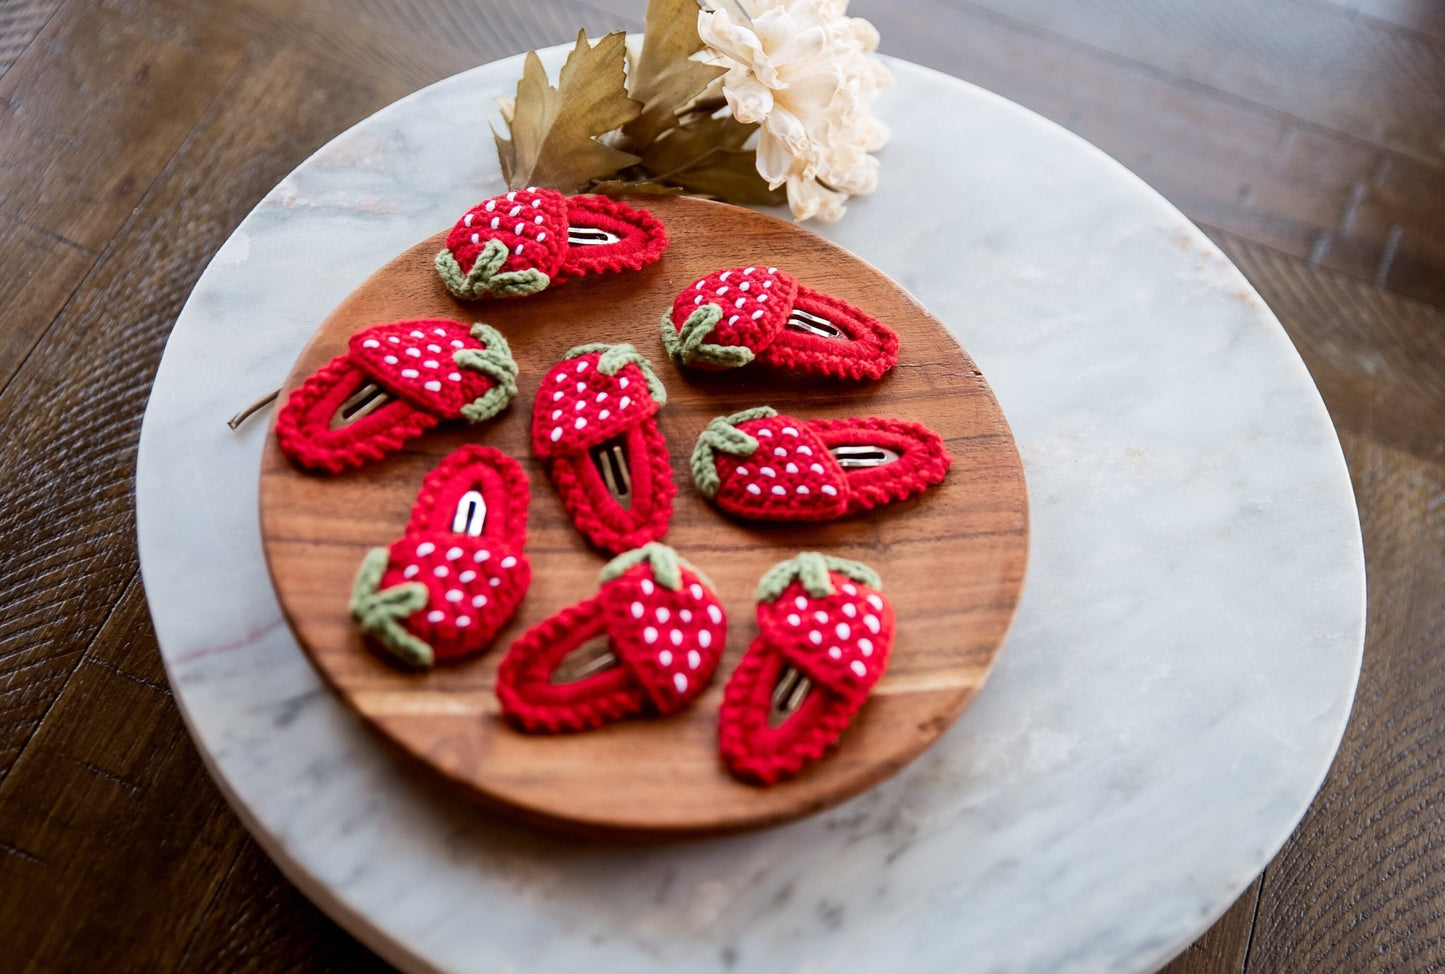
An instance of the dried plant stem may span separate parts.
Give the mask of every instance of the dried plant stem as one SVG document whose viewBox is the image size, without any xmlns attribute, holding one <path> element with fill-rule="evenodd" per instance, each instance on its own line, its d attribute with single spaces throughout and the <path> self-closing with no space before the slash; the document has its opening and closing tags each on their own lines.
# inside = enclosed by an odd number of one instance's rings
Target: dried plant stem
<svg viewBox="0 0 1445 974">
<path fill-rule="evenodd" d="M 236 414 L 227 421 L 227 426 L 233 430 L 238 428 L 249 418 L 277 399 L 281 390 L 278 387 L 252 403 Z"/>
<path fill-rule="evenodd" d="M 661 183 L 700 164 L 719 152 L 721 147 L 715 146 L 695 158 L 665 173 L 651 177 L 652 181 Z"/>
</svg>

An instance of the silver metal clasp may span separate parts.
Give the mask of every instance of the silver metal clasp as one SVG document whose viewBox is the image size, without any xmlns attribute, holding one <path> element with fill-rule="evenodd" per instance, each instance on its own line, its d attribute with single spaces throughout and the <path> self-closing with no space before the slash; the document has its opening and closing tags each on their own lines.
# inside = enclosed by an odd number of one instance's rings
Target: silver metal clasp
<svg viewBox="0 0 1445 974">
<path fill-rule="evenodd" d="M 552 685 L 558 685 L 579 682 L 620 664 L 618 658 L 613 652 L 608 637 L 602 636 L 587 642 L 566 656 L 550 674 L 549 681 Z"/>
<path fill-rule="evenodd" d="M 841 467 L 845 469 L 870 468 L 892 463 L 900 458 L 900 454 L 890 449 L 872 445 L 843 445 L 830 448 L 830 451 Z"/>
<path fill-rule="evenodd" d="M 795 330 L 826 338 L 835 338 L 845 337 L 843 331 L 826 319 L 794 308 L 789 314 L 786 325 Z"/>
<path fill-rule="evenodd" d="M 580 226 L 573 226 L 568 228 L 568 244 L 574 246 L 604 245 L 617 243 L 621 241 L 621 237 L 604 229 Z"/>
<path fill-rule="evenodd" d="M 452 531 L 459 534 L 465 534 L 476 537 L 482 534 L 487 516 L 487 507 L 485 499 L 479 491 L 471 490 L 463 494 L 458 503 L 452 526 Z"/>
<path fill-rule="evenodd" d="M 333 430 L 349 425 L 389 403 L 393 398 L 374 382 L 366 382 L 343 402 L 331 418 L 329 427 Z"/>
<path fill-rule="evenodd" d="M 788 665 L 782 672 L 773 690 L 768 716 L 768 724 L 770 728 L 777 728 L 790 718 L 801 706 L 811 689 L 812 681 L 796 668 Z"/>
<path fill-rule="evenodd" d="M 609 494 L 617 504 L 625 510 L 630 510 L 633 499 L 632 480 L 625 444 L 621 439 L 613 438 L 591 449 L 591 457 Z"/>
</svg>

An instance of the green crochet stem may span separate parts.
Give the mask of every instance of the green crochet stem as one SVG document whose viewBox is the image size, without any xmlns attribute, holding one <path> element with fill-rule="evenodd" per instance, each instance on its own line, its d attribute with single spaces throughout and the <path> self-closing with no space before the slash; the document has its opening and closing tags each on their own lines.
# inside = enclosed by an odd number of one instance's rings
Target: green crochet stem
<svg viewBox="0 0 1445 974">
<path fill-rule="evenodd" d="M 654 579 L 664 588 L 675 591 L 682 587 L 681 568 L 685 567 L 700 579 L 709 589 L 717 590 L 711 580 L 694 565 L 681 557 L 669 546 L 656 542 L 652 542 L 624 553 L 609 561 L 602 569 L 599 580 L 604 583 L 615 580 L 637 565 L 646 563 L 650 565 Z"/>
<path fill-rule="evenodd" d="M 722 318 L 723 310 L 719 305 L 709 303 L 695 308 L 679 330 L 673 323 L 671 311 L 664 314 L 661 323 L 662 342 L 669 356 L 685 365 L 699 365 L 717 368 L 734 368 L 744 366 L 755 358 L 754 352 L 745 346 L 723 345 L 704 341 Z"/>
<path fill-rule="evenodd" d="M 472 300 L 488 297 L 519 297 L 543 291 L 550 283 L 550 277 L 536 268 L 506 272 L 499 271 L 509 256 L 508 247 L 500 240 L 492 239 L 486 242 L 469 272 L 463 272 L 455 257 L 449 249 L 443 249 L 435 256 L 435 267 L 448 290 L 459 299 Z"/>
<path fill-rule="evenodd" d="M 388 548 L 380 547 L 369 551 L 362 563 L 355 580 L 349 606 L 352 617 L 362 632 L 371 637 L 404 662 L 422 668 L 430 668 L 434 662 L 434 653 L 429 645 L 405 629 L 401 621 L 424 607 L 428 600 L 428 588 L 421 582 L 407 582 L 384 589 L 378 588 L 389 561 Z"/>
<path fill-rule="evenodd" d="M 516 381 L 518 367 L 512 356 L 506 339 L 495 328 L 479 322 L 472 325 L 471 336 L 485 345 L 483 349 L 462 349 L 452 355 L 458 366 L 482 373 L 493 380 L 494 385 L 481 396 L 461 408 L 461 417 L 474 424 L 490 418 L 506 407 L 518 391 Z"/>
<path fill-rule="evenodd" d="M 699 436 L 691 456 L 691 469 L 694 481 L 700 491 L 708 498 L 714 497 L 722 484 L 716 470 L 716 453 L 724 453 L 745 458 L 752 455 L 759 447 L 758 440 L 736 428 L 737 424 L 751 420 L 775 416 L 778 412 L 770 407 L 762 406 L 739 412 L 726 417 L 714 418 Z"/>
<path fill-rule="evenodd" d="M 656 374 L 649 360 L 629 344 L 590 343 L 573 347 L 564 355 L 564 359 L 572 359 L 599 352 L 598 370 L 604 374 L 615 377 L 623 367 L 630 364 L 637 365 L 642 372 L 653 399 L 660 406 L 667 402 L 666 388 Z"/>
<path fill-rule="evenodd" d="M 775 602 L 795 580 L 800 582 L 809 595 L 820 598 L 833 594 L 834 590 L 829 573 L 834 572 L 876 589 L 881 589 L 881 581 L 876 572 L 864 564 L 814 552 L 804 552 L 793 558 L 775 565 L 763 575 L 755 595 L 756 602 Z"/>
</svg>

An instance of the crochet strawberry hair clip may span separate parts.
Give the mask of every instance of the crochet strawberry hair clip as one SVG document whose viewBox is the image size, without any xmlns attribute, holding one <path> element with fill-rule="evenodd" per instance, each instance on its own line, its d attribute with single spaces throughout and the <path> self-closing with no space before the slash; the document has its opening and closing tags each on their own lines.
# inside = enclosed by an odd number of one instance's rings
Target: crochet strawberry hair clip
<svg viewBox="0 0 1445 974">
<path fill-rule="evenodd" d="M 671 715 L 693 702 L 711 681 L 726 641 L 726 619 L 710 581 L 668 546 L 654 542 L 617 557 L 603 568 L 598 595 L 562 610 L 529 630 L 512 645 L 499 667 L 496 690 L 504 714 L 521 730 L 537 733 L 580 731 L 639 714 Z"/>
<path fill-rule="evenodd" d="M 447 236 L 445 246 L 435 257 L 435 267 L 447 289 L 458 299 L 507 298 L 530 295 L 571 279 L 595 273 L 637 270 L 659 259 L 668 244 L 664 225 L 650 213 L 603 196 L 566 196 L 554 190 L 531 187 L 487 199 L 464 214 Z"/>
<path fill-rule="evenodd" d="M 952 461 L 940 436 L 919 423 L 882 418 L 805 421 L 789 417 L 765 406 L 714 419 L 698 438 L 690 462 L 697 488 L 730 515 L 757 520 L 819 521 L 850 515 L 917 495 L 943 480 Z"/>
<path fill-rule="evenodd" d="M 897 363 L 899 343 L 896 333 L 860 308 L 802 284 L 778 267 L 748 267 L 724 269 L 699 279 L 678 295 L 670 312 L 662 316 L 661 333 L 666 352 L 679 364 L 708 370 L 742 367 L 753 361 L 791 371 L 848 380 L 876 380 Z"/>
<path fill-rule="evenodd" d="M 574 348 L 542 378 L 534 407 L 532 433 L 534 456 L 550 463 L 550 476 L 577 528 L 593 546 L 615 555 L 662 537 L 668 528 L 675 491 L 667 445 L 654 417 L 667 395 L 651 364 L 630 345 L 587 344 Z"/>
<path fill-rule="evenodd" d="M 351 616 L 361 631 L 400 663 L 423 668 L 482 652 L 515 611 L 531 582 L 530 564 L 524 552 L 529 494 L 526 474 L 516 461 L 492 447 L 467 445 L 448 455 L 424 480 L 404 535 L 388 548 L 374 548 L 367 554 L 356 576 L 350 603 Z"/>
<path fill-rule="evenodd" d="M 401 447 L 404 443 L 445 420 L 464 419 L 472 423 L 484 421 L 504 409 L 516 393 L 517 367 L 504 336 L 486 324 L 465 325 L 446 319 L 421 319 L 378 324 L 356 333 L 349 340 L 348 349 L 295 388 L 279 412 L 275 428 L 280 447 L 293 462 L 304 468 L 333 474 L 377 460 Z"/>
<path fill-rule="evenodd" d="M 774 566 L 762 579 L 756 594 L 759 632 L 727 683 L 719 715 L 719 748 L 724 764 L 732 775 L 751 784 L 770 785 L 792 776 L 819 759 L 837 742 L 886 668 L 896 628 L 892 606 L 882 594 L 877 573 L 860 563 L 809 552 Z"/>
</svg>

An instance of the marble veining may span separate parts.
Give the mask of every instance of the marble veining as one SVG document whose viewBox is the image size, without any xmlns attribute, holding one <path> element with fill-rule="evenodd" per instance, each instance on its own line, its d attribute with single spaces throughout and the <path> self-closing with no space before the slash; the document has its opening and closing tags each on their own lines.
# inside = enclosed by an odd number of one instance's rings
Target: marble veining
<svg viewBox="0 0 1445 974">
<path fill-rule="evenodd" d="M 1202 234 L 1140 181 L 1086 143 L 994 95 L 907 63 L 892 62 L 899 82 L 879 108 L 894 129 L 878 193 L 822 232 L 897 278 L 952 329 L 985 371 L 1013 427 L 1026 465 L 1033 519 L 1030 573 L 1019 615 L 991 682 L 961 721 L 905 773 L 833 811 L 777 829 L 712 841 L 641 848 L 558 838 L 502 822 L 449 796 L 370 737 L 324 688 L 284 626 L 261 559 L 255 490 L 264 421 L 231 433 L 223 420 L 279 381 L 324 314 L 377 267 L 502 186 L 486 126 L 453 123 L 487 114 L 521 71 L 519 58 L 484 66 L 408 97 L 340 136 L 278 185 L 217 253 L 176 324 L 146 414 L 136 481 L 144 581 L 175 695 L 211 771 L 260 843 L 314 900 L 379 952 L 408 970 L 1125 972 L 1150 970 L 1191 940 L 1227 907 L 1287 837 L 1321 781 L 1348 716 L 1363 641 L 1363 564 L 1351 487 L 1329 419 L 1292 345 L 1247 283 Z"/>
</svg>

